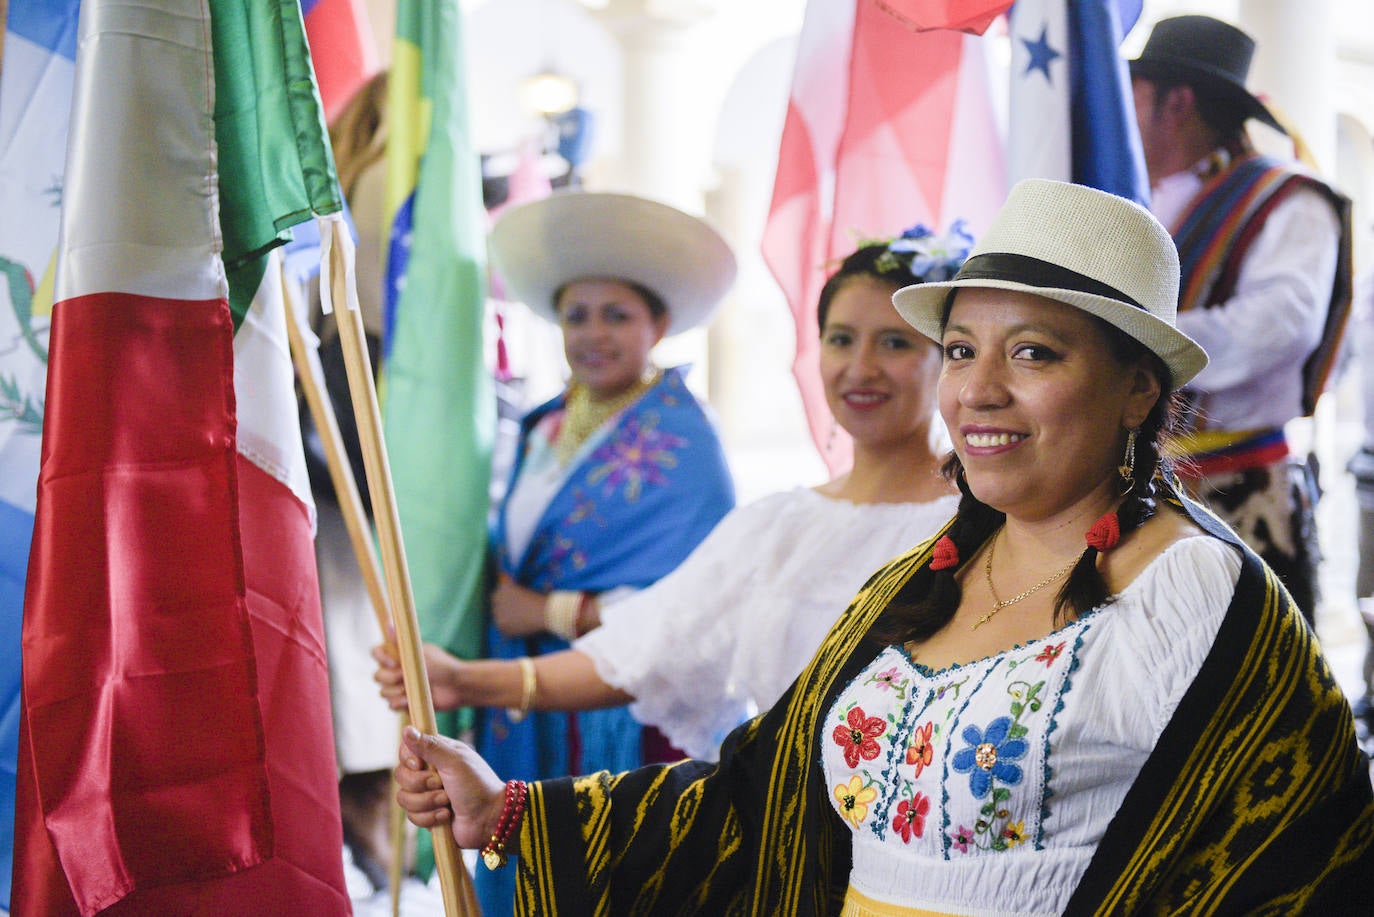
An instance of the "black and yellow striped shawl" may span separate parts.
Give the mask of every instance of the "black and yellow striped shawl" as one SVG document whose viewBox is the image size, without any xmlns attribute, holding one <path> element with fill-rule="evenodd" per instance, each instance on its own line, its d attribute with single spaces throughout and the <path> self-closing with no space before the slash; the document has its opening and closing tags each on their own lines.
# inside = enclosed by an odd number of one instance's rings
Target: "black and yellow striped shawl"
<svg viewBox="0 0 1374 917">
<path fill-rule="evenodd" d="M 1256 556 L 1246 550 L 1237 589 L 1210 654 L 1112 822 L 1067 910 L 1068 914 L 1335 914 L 1368 897 L 1367 881 L 1374 879 L 1374 812 L 1367 761 L 1357 750 L 1349 707 L 1292 601 Z M 771 711 L 736 730 L 725 742 L 719 765 L 692 762 L 534 785 L 520 838 L 518 912 L 526 915 L 837 914 L 846 888 L 850 861 L 849 831 L 831 807 L 819 760 L 819 729 L 838 692 L 883 649 L 868 632 L 893 595 L 911 578 L 926 576 L 933 538 L 883 568 L 865 585 L 796 683 Z M 1231 531 L 1189 501 L 1179 507 L 1215 536 L 1238 545 Z"/>
</svg>

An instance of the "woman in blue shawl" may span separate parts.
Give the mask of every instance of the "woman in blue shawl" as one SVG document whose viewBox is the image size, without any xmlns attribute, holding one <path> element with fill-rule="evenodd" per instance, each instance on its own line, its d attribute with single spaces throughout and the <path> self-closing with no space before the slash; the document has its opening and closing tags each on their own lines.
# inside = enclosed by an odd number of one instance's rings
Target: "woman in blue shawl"
<svg viewBox="0 0 1374 917">
<path fill-rule="evenodd" d="M 557 195 L 508 211 L 492 230 L 492 262 L 514 297 L 561 327 L 571 378 L 565 391 L 523 418 L 508 493 L 499 507 L 492 538 L 499 569 L 493 594 L 488 656 L 518 660 L 568 647 L 568 640 L 596 623 L 599 607 L 652 584 L 678 565 L 734 504 L 733 484 L 715 431 L 676 369 L 655 369 L 649 353 L 661 338 L 704 323 L 734 281 L 735 259 L 723 239 L 704 222 L 668 206 L 633 196 L 576 192 Z M 532 779 L 632 768 L 664 757 L 665 741 L 637 723 L 624 707 L 571 714 L 529 711 L 537 685 L 530 676 L 522 710 L 484 710 L 479 720 L 479 748 L 505 773 Z M 491 873 L 478 882 L 484 913 L 510 913 L 514 893 L 509 876 Z"/>
</svg>

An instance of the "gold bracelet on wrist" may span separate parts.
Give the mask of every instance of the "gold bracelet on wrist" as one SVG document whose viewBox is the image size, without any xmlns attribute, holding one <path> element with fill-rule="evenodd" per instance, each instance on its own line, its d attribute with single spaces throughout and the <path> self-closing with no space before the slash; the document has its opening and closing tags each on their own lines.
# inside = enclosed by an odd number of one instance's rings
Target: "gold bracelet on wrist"
<svg viewBox="0 0 1374 917">
<path fill-rule="evenodd" d="M 521 722 L 529 713 L 533 704 L 537 688 L 536 668 L 533 661 L 530 657 L 526 656 L 517 659 L 521 672 L 522 681 L 521 700 L 519 708 L 507 708 L 508 718 L 513 722 Z"/>
<path fill-rule="evenodd" d="M 577 639 L 577 621 L 584 594 L 577 591 L 554 590 L 547 595 L 545 606 L 545 630 L 569 641 Z"/>
</svg>

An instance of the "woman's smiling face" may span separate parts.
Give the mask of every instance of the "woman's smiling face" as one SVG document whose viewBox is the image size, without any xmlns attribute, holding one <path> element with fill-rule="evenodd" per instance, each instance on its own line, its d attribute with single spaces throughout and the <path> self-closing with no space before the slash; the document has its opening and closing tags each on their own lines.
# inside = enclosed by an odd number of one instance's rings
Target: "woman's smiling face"
<svg viewBox="0 0 1374 917">
<path fill-rule="evenodd" d="M 650 352 L 666 332 L 667 315 L 654 316 L 644 297 L 629 285 L 613 279 L 585 279 L 569 283 L 562 290 L 556 305 L 566 356 L 574 380 L 584 385 L 596 399 L 609 399 L 625 391 L 640 378 L 648 366 Z"/>
<path fill-rule="evenodd" d="M 1140 425 L 1160 395 L 1159 379 L 1143 364 L 1123 365 L 1111 351 L 1106 332 L 1097 319 L 1072 306 L 1029 293 L 970 287 L 956 293 L 942 339 L 943 363 L 939 385 L 939 406 L 972 490 L 982 502 L 1023 520 L 1042 520 L 1089 499 L 1107 499 L 1113 496 L 1126 430 Z"/>
<path fill-rule="evenodd" d="M 939 349 L 902 319 L 890 301 L 897 285 L 859 274 L 845 282 L 831 301 L 821 336 L 820 367 L 828 404 L 837 422 L 860 444 L 876 448 L 916 438 L 927 439 L 934 410 L 936 382 L 940 366 Z"/>
</svg>

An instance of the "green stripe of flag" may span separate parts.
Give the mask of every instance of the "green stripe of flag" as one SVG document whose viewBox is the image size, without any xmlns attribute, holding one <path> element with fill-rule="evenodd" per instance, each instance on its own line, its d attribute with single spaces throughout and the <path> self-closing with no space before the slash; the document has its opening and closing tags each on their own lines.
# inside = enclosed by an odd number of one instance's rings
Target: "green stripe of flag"
<svg viewBox="0 0 1374 917">
<path fill-rule="evenodd" d="M 244 3 L 240 0 L 210 0 L 216 82 L 215 119 L 221 181 L 221 226 L 232 308 L 237 325 L 245 314 L 262 279 L 265 252 L 289 239 L 289 228 L 316 215 L 341 211 L 342 200 L 297 0 Z"/>
<path fill-rule="evenodd" d="M 460 13 L 457 0 L 400 0 L 391 102 L 408 92 L 418 104 L 394 105 L 388 143 L 389 179 L 402 182 L 408 170 L 398 157 L 419 158 L 410 253 L 384 364 L 384 426 L 421 636 L 469 659 L 480 653 L 485 582 L 486 526 L 495 408 L 492 380 L 484 359 L 483 324 L 485 297 L 485 213 L 481 196 L 480 163 L 470 135 Z M 444 716 L 440 727 L 451 733 L 458 723 Z M 407 188 L 388 189 L 403 196 Z"/>
</svg>

